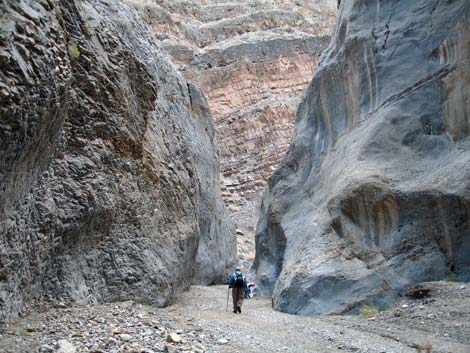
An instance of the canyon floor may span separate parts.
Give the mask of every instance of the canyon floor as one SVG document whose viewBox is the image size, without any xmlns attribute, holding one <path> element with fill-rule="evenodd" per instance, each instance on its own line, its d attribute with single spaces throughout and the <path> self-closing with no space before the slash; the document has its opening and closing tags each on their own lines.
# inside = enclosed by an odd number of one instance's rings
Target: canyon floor
<svg viewBox="0 0 470 353">
<path fill-rule="evenodd" d="M 470 353 L 470 285 L 461 283 L 434 282 L 424 284 L 422 293 L 427 294 L 421 299 L 406 297 L 392 308 L 374 317 L 343 316 L 302 317 L 272 311 L 270 298 L 253 298 L 245 301 L 242 314 L 235 314 L 226 308 L 227 286 L 195 287 L 179 296 L 174 305 L 161 309 L 130 301 L 117 303 L 81 306 L 67 306 L 63 304 L 48 304 L 34 310 L 0 335 L 0 352 L 16 353 L 33 352 L 59 352 L 63 353 L 82 352 L 104 353 L 135 352 L 149 353 L 154 352 L 241 352 L 245 353 L 256 352 L 378 352 L 420 352 Z"/>
</svg>

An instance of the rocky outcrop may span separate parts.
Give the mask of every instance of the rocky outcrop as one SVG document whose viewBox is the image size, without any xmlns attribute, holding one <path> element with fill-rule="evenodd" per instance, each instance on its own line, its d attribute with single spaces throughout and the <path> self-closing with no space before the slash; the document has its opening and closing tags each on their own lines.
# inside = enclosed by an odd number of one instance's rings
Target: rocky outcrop
<svg viewBox="0 0 470 353">
<path fill-rule="evenodd" d="M 470 5 L 468 1 L 373 1 L 351 0 L 341 2 L 335 33 L 298 110 L 293 141 L 282 166 L 270 179 L 263 201 L 256 237 L 256 269 L 259 283 L 266 293 L 273 293 L 275 309 L 298 314 L 349 313 L 368 302 L 374 302 L 383 308 L 388 305 L 409 285 L 417 282 L 442 279 L 452 271 L 463 280 L 470 279 L 470 43 Z"/>
<path fill-rule="evenodd" d="M 2 3 L 0 50 L 1 75 L 0 86 L 1 112 L 0 133 L 0 321 L 13 319 L 29 301 L 43 296 L 81 303 L 133 299 L 166 306 L 177 291 L 187 288 L 191 282 L 208 283 L 225 279 L 227 268 L 233 265 L 236 254 L 235 231 L 225 215 L 220 194 L 217 147 L 214 143 L 215 129 L 204 97 L 197 87 L 187 84 L 165 57 L 147 27 L 136 15 L 136 11 L 119 1 L 94 1 L 8 0 Z"/>
<path fill-rule="evenodd" d="M 218 141 L 221 148 L 221 165 L 223 197 L 230 209 L 232 218 L 243 236 L 239 237 L 239 252 L 242 259 L 254 260 L 254 232 L 256 221 L 255 205 L 259 204 L 261 192 L 268 178 L 278 167 L 287 150 L 292 134 L 296 107 L 303 91 L 307 86 L 318 62 L 321 52 L 326 48 L 333 30 L 337 3 L 333 0 L 297 1 L 290 0 L 271 2 L 258 0 L 250 1 L 223 2 L 214 0 L 180 1 L 162 0 L 157 3 L 141 0 L 136 0 L 136 5 L 152 28 L 164 47 L 184 74 L 187 79 L 198 84 L 208 99 L 209 107 L 216 123 Z"/>
</svg>

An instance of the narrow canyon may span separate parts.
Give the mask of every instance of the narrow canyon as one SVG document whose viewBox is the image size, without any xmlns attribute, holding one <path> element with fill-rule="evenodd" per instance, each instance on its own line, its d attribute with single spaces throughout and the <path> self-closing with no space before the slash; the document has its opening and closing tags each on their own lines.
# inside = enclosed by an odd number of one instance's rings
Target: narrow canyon
<svg viewBox="0 0 470 353">
<path fill-rule="evenodd" d="M 157 1 L 135 1 L 137 7 L 159 41 L 187 80 L 197 84 L 207 98 L 209 109 L 216 126 L 216 136 L 220 150 L 220 167 L 222 187 L 222 195 L 237 231 L 238 253 L 242 266 L 248 271 L 254 258 L 254 237 L 261 195 L 268 178 L 278 167 L 287 150 L 292 135 L 296 109 L 303 91 L 307 86 L 319 61 L 321 53 L 327 46 L 334 29 L 337 2 L 333 0 L 295 1 L 204 1 L 176 2 L 169 0 Z"/>
<path fill-rule="evenodd" d="M 466 353 L 470 351 L 470 77 L 470 0 L 389 0 L 1 0 L 0 13 L 0 353 L 148 353 L 261 352 Z M 238 313 L 229 309 L 228 277 L 239 266 L 255 286 Z"/>
</svg>

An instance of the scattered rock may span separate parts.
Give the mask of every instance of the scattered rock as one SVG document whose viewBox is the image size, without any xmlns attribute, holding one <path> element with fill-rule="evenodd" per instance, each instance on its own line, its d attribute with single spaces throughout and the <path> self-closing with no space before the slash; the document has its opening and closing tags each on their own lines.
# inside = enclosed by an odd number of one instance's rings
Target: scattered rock
<svg viewBox="0 0 470 353">
<path fill-rule="evenodd" d="M 192 350 L 196 353 L 204 353 L 206 349 L 205 346 L 198 342 L 197 342 L 192 346 Z"/>
<path fill-rule="evenodd" d="M 76 349 L 74 345 L 68 341 L 64 339 L 63 340 L 59 340 L 57 344 L 58 347 L 56 353 L 76 353 Z"/>
<path fill-rule="evenodd" d="M 119 334 L 119 338 L 123 341 L 127 342 L 131 340 L 132 339 L 132 335 L 128 334 Z"/>
<path fill-rule="evenodd" d="M 431 287 L 421 284 L 419 284 L 412 288 L 407 291 L 406 296 L 413 299 L 420 299 L 428 297 L 432 295 Z"/>
<path fill-rule="evenodd" d="M 174 332 L 167 334 L 167 342 L 170 343 L 177 343 L 175 344 L 181 343 L 183 342 L 183 338 L 178 334 Z"/>
<path fill-rule="evenodd" d="M 228 343 L 229 342 L 228 340 L 224 338 L 221 338 L 217 340 L 217 344 L 222 345 L 224 345 Z"/>
<path fill-rule="evenodd" d="M 197 287 L 183 297 L 182 304 L 160 310 L 147 317 L 148 324 L 138 318 L 147 311 L 146 307 L 127 307 L 125 303 L 120 303 L 75 307 L 66 311 L 54 309 L 41 308 L 42 313 L 32 319 L 27 317 L 17 323 L 18 327 L 46 327 L 39 335 L 19 336 L 5 335 L 0 338 L 0 352 L 33 352 L 20 346 L 23 341 L 30 347 L 37 347 L 35 353 L 55 353 L 56 337 L 70 337 L 79 330 L 82 334 L 70 340 L 78 352 L 103 353 L 117 352 L 121 353 L 190 352 L 197 353 L 226 351 L 230 352 L 243 351 L 231 334 L 235 331 L 245 347 L 253 347 L 246 351 L 261 352 L 285 351 L 292 353 L 296 352 L 296 343 L 314 342 L 320 346 L 319 352 L 324 352 L 342 347 L 343 351 L 376 353 L 408 351 L 409 342 L 420 342 L 423 337 L 442 343 L 441 348 L 436 344 L 433 351 L 451 352 L 454 343 L 470 346 L 466 325 L 468 318 L 467 293 L 458 289 L 461 284 L 438 283 L 434 302 L 419 310 L 420 300 L 406 310 L 401 308 L 402 304 L 410 304 L 408 298 L 396 305 L 398 309 L 379 317 L 374 321 L 368 321 L 354 315 L 339 317 L 332 316 L 311 318 L 289 315 L 267 310 L 271 299 L 261 298 L 246 303 L 250 313 L 261 320 L 261 325 L 248 325 L 222 313 L 219 305 L 214 305 L 214 300 L 224 304 L 227 287 Z M 195 314 L 197 325 L 202 325 L 200 330 L 186 330 L 186 307 L 194 307 L 195 301 L 203 310 Z M 166 341 L 169 332 L 176 333 L 182 326 L 185 332 L 184 343 L 170 343 Z M 153 335 L 148 335 L 149 326 L 158 321 L 164 330 L 153 330 Z M 266 340 L 266 330 L 272 329 L 272 325 L 262 323 L 279 323 L 272 333 L 272 339 Z M 405 331 L 408 337 L 402 344 L 397 335 Z M 391 313 L 401 309 L 404 313 L 398 318 Z M 133 338 L 129 341 L 123 341 L 119 335 L 128 335 Z M 109 335 L 118 328 L 122 331 L 117 335 Z M 46 346 L 40 351 L 41 343 L 50 345 Z M 278 338 L 277 333 L 283 333 Z"/>
<path fill-rule="evenodd" d="M 37 352 L 40 353 L 54 353 L 55 351 L 55 349 L 49 345 L 45 344 L 37 348 Z"/>
<path fill-rule="evenodd" d="M 177 353 L 179 350 L 174 347 L 170 345 L 165 345 L 164 350 L 165 353 Z"/>
</svg>

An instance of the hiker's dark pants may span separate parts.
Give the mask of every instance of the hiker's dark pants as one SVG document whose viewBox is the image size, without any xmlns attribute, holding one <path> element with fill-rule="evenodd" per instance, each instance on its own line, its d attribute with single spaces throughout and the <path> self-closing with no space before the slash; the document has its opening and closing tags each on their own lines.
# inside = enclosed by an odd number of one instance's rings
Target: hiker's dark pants
<svg viewBox="0 0 470 353">
<path fill-rule="evenodd" d="M 237 307 L 241 307 L 243 303 L 244 295 L 244 289 L 243 287 L 241 288 L 232 288 L 232 292 L 233 306 L 234 311 L 238 310 L 237 309 Z"/>
</svg>

